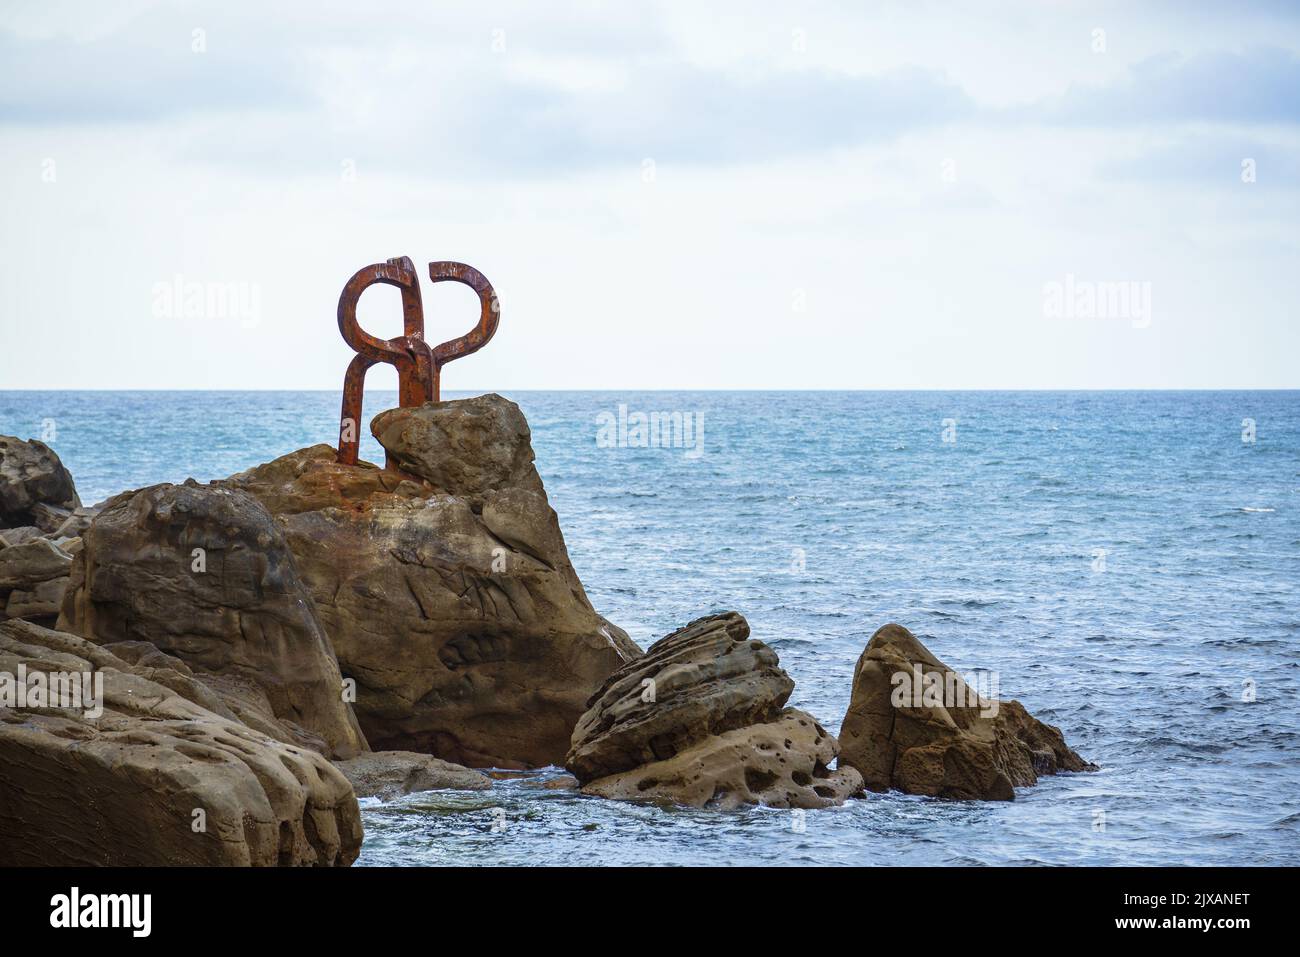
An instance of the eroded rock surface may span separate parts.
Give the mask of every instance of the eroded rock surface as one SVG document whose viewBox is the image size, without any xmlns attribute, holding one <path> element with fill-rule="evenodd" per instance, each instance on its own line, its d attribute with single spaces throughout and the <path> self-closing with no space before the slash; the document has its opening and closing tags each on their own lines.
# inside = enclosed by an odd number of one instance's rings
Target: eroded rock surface
<svg viewBox="0 0 1300 957">
<path fill-rule="evenodd" d="M 1013 800 L 1015 787 L 1035 785 L 1040 774 L 1097 769 L 1067 746 L 1059 729 L 1034 719 L 1016 700 L 990 702 L 976 693 L 905 628 L 892 623 L 876 631 L 856 665 L 851 702 L 840 732 L 841 764 L 857 768 L 869 789 L 880 791 L 892 788 L 909 793 L 961 799 Z M 943 690 L 941 699 L 925 699 L 924 681 Z M 923 678 L 922 698 L 910 694 L 918 669 Z M 896 687 L 901 689 L 897 708 L 892 700 Z"/>
<path fill-rule="evenodd" d="M 0 623 L 0 682 L 14 680 L 23 666 L 27 673 L 95 673 L 102 677 L 102 713 L 54 706 L 0 708 L 0 866 L 57 864 L 78 866 L 268 865 L 348 865 L 360 852 L 362 829 L 357 801 L 346 778 L 318 753 L 272 739 L 186 696 L 194 678 L 176 672 L 166 685 L 155 680 L 171 670 L 162 655 L 147 665 L 134 665 L 105 648 L 75 636 L 16 621 Z"/>
<path fill-rule="evenodd" d="M 397 469 L 337 465 L 332 447 L 319 446 L 295 452 L 220 483 L 253 494 L 276 516 L 336 652 L 343 673 L 357 682 L 356 712 L 371 746 L 377 750 L 409 750 L 472 766 L 529 767 L 560 762 L 588 698 L 610 673 L 641 653 L 633 641 L 594 611 L 570 562 L 559 524 L 534 466 L 529 427 L 517 405 L 498 396 L 490 395 L 383 412 L 372 427 Z"/>
<path fill-rule="evenodd" d="M 585 794 L 624 800 L 661 800 L 701 807 L 733 808 L 747 803 L 782 808 L 817 808 L 839 805 L 862 789 L 862 778 L 853 768 L 830 769 L 838 750 L 837 742 L 811 715 L 796 709 L 786 709 L 773 721 L 745 726 L 706 738 L 666 759 L 591 781 L 582 789 Z"/>
<path fill-rule="evenodd" d="M 593 698 L 573 732 L 565 764 L 580 780 L 587 781 L 674 756 L 686 747 L 709 736 L 777 718 L 794 687 L 772 648 L 751 637 L 748 622 L 739 614 L 732 612 L 698 619 L 653 644 L 646 654 L 614 674 Z"/>
<path fill-rule="evenodd" d="M 810 714 L 783 707 L 794 686 L 771 647 L 752 637 L 745 618 L 732 612 L 699 619 L 653 644 L 646 654 L 614 674 L 593 697 L 574 731 L 565 766 L 583 783 L 583 793 L 625 800 L 662 800 L 691 805 L 728 807 L 756 803 L 778 807 L 815 808 L 838 804 L 861 789 L 861 777 L 852 769 L 831 770 L 840 746 Z"/>
<path fill-rule="evenodd" d="M 73 560 L 71 578 L 57 627 L 105 645 L 121 642 L 143 642 L 186 663 L 243 723 L 268 735 L 333 757 L 348 758 L 368 748 L 347 701 L 338 663 L 318 619 L 310 594 L 299 578 L 293 558 L 276 523 L 259 501 L 241 491 L 188 484 L 151 487 L 110 500 L 83 536 L 81 549 Z"/>
</svg>

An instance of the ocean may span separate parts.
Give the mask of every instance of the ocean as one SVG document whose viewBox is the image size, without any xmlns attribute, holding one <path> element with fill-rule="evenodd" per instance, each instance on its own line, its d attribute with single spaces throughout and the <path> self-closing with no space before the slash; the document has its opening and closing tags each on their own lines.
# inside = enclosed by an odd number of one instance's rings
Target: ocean
<svg viewBox="0 0 1300 957">
<path fill-rule="evenodd" d="M 791 701 L 837 731 L 847 706 L 854 664 L 875 629 L 892 620 L 909 628 L 949 666 L 996 671 L 1000 692 L 1054 725 L 1100 772 L 1046 778 L 1008 803 L 953 802 L 889 793 L 802 815 L 764 808 L 727 812 L 622 804 L 544 787 L 557 768 L 500 781 L 489 792 L 431 792 L 388 803 L 363 800 L 366 836 L 360 864 L 866 864 L 1289 864 L 1300 858 L 1300 391 L 1234 392 L 511 392 L 531 421 L 537 464 L 594 607 L 646 645 L 697 616 L 730 608 L 743 613 L 797 683 Z M 306 445 L 335 439 L 338 392 L 0 392 L 0 433 L 47 439 L 69 467 L 86 504 L 149 483 L 222 477 Z M 690 441 L 641 444 L 634 424 L 652 412 L 692 425 Z M 366 416 L 396 403 L 393 392 L 368 395 Z M 379 445 L 366 434 L 361 456 L 382 462 Z"/>
</svg>

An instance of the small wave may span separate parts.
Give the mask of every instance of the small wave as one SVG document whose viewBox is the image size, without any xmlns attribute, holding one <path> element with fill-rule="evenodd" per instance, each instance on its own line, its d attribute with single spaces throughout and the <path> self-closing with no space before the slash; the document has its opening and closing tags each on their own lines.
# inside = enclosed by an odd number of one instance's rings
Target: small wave
<svg viewBox="0 0 1300 957">
<path fill-rule="evenodd" d="M 1284 644 L 1280 640 L 1255 638 L 1250 636 L 1241 636 L 1236 638 L 1203 639 L 1200 644 L 1212 647 L 1236 647 L 1241 646 L 1260 647 Z"/>
<path fill-rule="evenodd" d="M 1247 513 L 1271 513 L 1277 511 L 1273 508 L 1267 507 L 1241 507 L 1239 511 Z"/>
<path fill-rule="evenodd" d="M 1223 753 L 1229 749 L 1227 745 L 1203 741 L 1185 741 L 1164 735 L 1160 735 L 1146 739 L 1146 745 L 1151 748 L 1167 748 L 1179 750 L 1189 753 L 1211 755 Z"/>
<path fill-rule="evenodd" d="M 961 616 L 955 613 L 931 608 L 926 609 L 922 609 L 922 613 L 938 618 L 948 620 L 960 620 Z"/>
</svg>

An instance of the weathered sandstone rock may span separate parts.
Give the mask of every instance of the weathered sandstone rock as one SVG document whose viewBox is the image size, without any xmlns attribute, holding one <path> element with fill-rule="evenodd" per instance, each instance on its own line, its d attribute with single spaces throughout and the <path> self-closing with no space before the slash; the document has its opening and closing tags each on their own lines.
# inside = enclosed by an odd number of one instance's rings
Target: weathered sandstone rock
<svg viewBox="0 0 1300 957">
<path fill-rule="evenodd" d="M 780 667 L 776 653 L 763 642 L 751 638 L 748 623 L 741 615 L 731 612 L 698 619 L 655 643 L 646 653 L 610 677 L 594 697 L 573 731 L 565 766 L 584 782 L 671 757 L 692 744 L 727 731 L 778 718 L 795 684 Z"/>
<path fill-rule="evenodd" d="M 358 797 L 378 797 L 386 801 L 405 794 L 442 789 L 479 790 L 490 788 L 492 781 L 483 773 L 427 755 L 403 751 L 370 752 L 348 760 L 336 762 L 336 767 L 348 778 Z"/>
<path fill-rule="evenodd" d="M 72 557 L 47 539 L 40 538 L 0 550 L 0 589 L 26 588 L 51 579 L 69 576 Z"/>
<path fill-rule="evenodd" d="M 961 799 L 1013 800 L 1015 787 L 1033 785 L 1041 774 L 1097 769 L 1066 746 L 1060 731 L 1031 717 L 1019 702 L 984 700 L 903 627 L 890 623 L 876 632 L 857 663 L 849 708 L 840 732 L 841 762 L 859 770 L 867 788 L 878 791 L 892 788 L 911 793 Z M 911 693 L 918 667 L 932 687 L 945 689 L 939 698 L 916 697 Z M 890 699 L 899 687 L 900 707 Z"/>
<path fill-rule="evenodd" d="M 278 519 L 345 673 L 357 682 L 356 712 L 372 748 L 410 750 L 473 766 L 530 767 L 560 762 L 588 697 L 612 671 L 641 653 L 633 641 L 594 611 L 570 562 L 559 525 L 534 466 L 529 429 L 519 407 L 497 395 L 383 412 L 372 427 L 398 468 L 338 465 L 328 445 L 301 450 L 220 483 L 255 495 Z"/>
<path fill-rule="evenodd" d="M 102 678 L 102 711 L 53 707 L 0 707 L 0 866 L 29 865 L 139 866 L 194 865 L 348 865 L 359 855 L 362 833 L 358 803 L 346 778 L 317 753 L 269 738 L 151 679 L 166 667 L 138 667 L 87 640 L 21 622 L 0 622 L 0 683 L 25 673 L 94 673 Z"/>
<path fill-rule="evenodd" d="M 62 548 L 45 538 L 36 538 L 0 550 L 0 621 L 8 618 L 33 620 L 43 624 L 53 624 L 57 617 L 69 579 L 72 556 Z"/>
<path fill-rule="evenodd" d="M 263 506 L 244 492 L 188 484 L 155 486 L 113 498 L 85 532 L 57 627 L 105 645 L 126 641 L 144 642 L 185 662 L 243 723 L 271 736 L 334 757 L 348 758 L 368 748 L 347 702 L 339 667 L 279 528 Z"/>
<path fill-rule="evenodd" d="M 776 807 L 815 808 L 838 804 L 862 789 L 861 775 L 851 769 L 830 770 L 839 744 L 810 714 L 783 707 L 794 686 L 771 647 L 751 637 L 746 619 L 733 612 L 699 619 L 653 644 L 646 654 L 615 673 L 595 695 L 575 728 L 565 766 L 583 783 L 583 793 L 625 800 L 661 800 L 696 806 L 732 807 L 757 803 Z"/>
<path fill-rule="evenodd" d="M 50 515 L 52 521 L 61 516 L 62 520 L 48 536 L 56 542 L 78 538 L 89 527 L 100 508 L 96 506 L 76 508 L 70 511 L 62 510 L 45 512 Z"/>
<path fill-rule="evenodd" d="M 25 543 L 45 536 L 44 532 L 37 526 L 22 526 L 14 528 L 0 530 L 0 549 Z"/>
<path fill-rule="evenodd" d="M 0 595 L 0 620 L 8 619 L 21 619 L 52 623 L 57 620 L 68 582 L 66 576 L 34 584 L 30 590 L 16 589 L 9 593 L 7 597 Z"/>
<path fill-rule="evenodd" d="M 434 488 L 481 502 L 488 493 L 501 490 L 527 491 L 545 496 L 542 482 L 535 468 L 530 429 L 517 405 L 494 394 L 416 408 L 397 408 L 378 414 L 372 424 L 372 431 L 398 468 L 430 483 Z"/>
<path fill-rule="evenodd" d="M 0 529 L 34 525 L 51 534 L 66 518 L 37 507 L 49 505 L 70 512 L 81 506 L 71 475 L 53 451 L 41 441 L 24 441 L 12 436 L 0 435 Z"/>
<path fill-rule="evenodd" d="M 584 794 L 624 800 L 660 800 L 700 807 L 733 808 L 748 803 L 780 808 L 818 808 L 839 805 L 862 789 L 862 777 L 852 768 L 829 769 L 839 750 L 835 740 L 810 714 L 788 708 L 774 721 L 750 725 L 707 738 L 676 753 L 674 757 L 588 782 L 582 789 Z"/>
</svg>

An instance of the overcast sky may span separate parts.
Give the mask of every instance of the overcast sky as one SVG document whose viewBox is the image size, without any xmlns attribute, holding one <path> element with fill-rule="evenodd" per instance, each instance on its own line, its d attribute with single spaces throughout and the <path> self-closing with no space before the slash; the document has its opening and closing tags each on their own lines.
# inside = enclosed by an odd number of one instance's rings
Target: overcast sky
<svg viewBox="0 0 1300 957">
<path fill-rule="evenodd" d="M 501 296 L 501 328 L 484 351 L 445 368 L 443 388 L 1188 388 L 1300 386 L 1300 15 L 1285 4 L 992 4 L 664 3 L 43 3 L 0 11 L 0 388 L 339 388 L 350 353 L 335 328 L 337 294 L 356 268 L 394 256 L 468 261 L 488 276 Z M 477 314 L 472 292 L 425 284 L 427 338 L 435 342 L 467 332 Z M 384 337 L 401 332 L 397 292 L 381 286 L 362 299 L 363 324 Z M 371 388 L 393 387 L 395 373 L 372 370 Z"/>
</svg>

